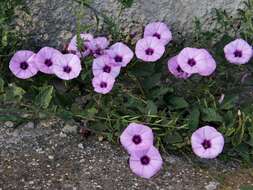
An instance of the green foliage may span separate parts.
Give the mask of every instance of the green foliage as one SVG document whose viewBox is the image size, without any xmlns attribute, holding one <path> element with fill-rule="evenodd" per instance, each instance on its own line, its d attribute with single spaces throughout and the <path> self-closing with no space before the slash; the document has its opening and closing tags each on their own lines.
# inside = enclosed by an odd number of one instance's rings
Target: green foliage
<svg viewBox="0 0 253 190">
<path fill-rule="evenodd" d="M 131 7 L 134 2 L 134 0 L 118 0 L 123 6 L 123 7 L 127 8 Z"/>
<path fill-rule="evenodd" d="M 45 109 L 48 108 L 49 105 L 52 99 L 53 95 L 53 90 L 54 90 L 53 86 L 44 86 L 39 89 L 39 93 L 35 98 L 35 104 L 41 108 Z"/>
<path fill-rule="evenodd" d="M 2 0 L 0 3 L 1 4 L 0 9 L 0 75 L 3 79 L 8 73 L 8 68 L 7 64 L 10 56 L 18 49 L 21 47 L 22 43 L 22 34 L 15 30 L 14 19 L 16 16 L 16 11 L 25 9 L 24 5 L 24 0 Z"/>
<path fill-rule="evenodd" d="M 95 93 L 91 85 L 91 72 L 92 58 L 84 59 L 82 72 L 79 78 L 72 81 L 60 81 L 53 76 L 43 76 L 39 75 L 30 80 L 17 80 L 6 70 L 9 59 L 3 59 L 5 66 L 0 65 L 1 69 L 0 88 L 0 110 L 0 121 L 10 120 L 18 123 L 29 120 L 38 120 L 53 117 L 60 117 L 66 120 L 87 121 L 87 126 L 92 132 L 104 135 L 108 140 L 116 142 L 123 129 L 131 122 L 138 122 L 151 126 L 156 135 L 157 145 L 165 150 L 188 150 L 190 143 L 189 139 L 193 131 L 204 125 L 212 125 L 224 134 L 226 141 L 225 154 L 231 157 L 240 157 L 248 162 L 252 159 L 253 151 L 253 107 L 252 90 L 253 78 L 252 74 L 253 68 L 252 60 L 248 65 L 238 66 L 228 64 L 223 55 L 223 48 L 226 44 L 237 36 L 241 36 L 251 43 L 253 40 L 252 21 L 252 0 L 247 0 L 245 9 L 239 11 L 238 16 L 232 17 L 222 10 L 215 10 L 212 17 L 213 27 L 209 30 L 202 28 L 202 21 L 195 20 L 195 29 L 191 43 L 191 47 L 201 47 L 209 49 L 217 61 L 218 66 L 216 73 L 209 77 L 194 76 L 187 80 L 176 79 L 168 73 L 166 65 L 168 58 L 177 53 L 185 46 L 185 40 L 181 38 L 180 43 L 174 42 L 167 47 L 167 52 L 162 59 L 154 63 L 144 63 L 136 59 L 131 62 L 128 67 L 123 68 L 111 93 L 104 95 Z M 121 33 L 116 21 L 93 8 L 90 1 L 84 0 L 78 0 L 81 6 L 88 8 L 93 12 L 97 21 L 103 20 L 106 26 L 102 29 L 110 33 L 114 41 L 124 40 L 126 35 Z M 1 45 L 3 54 L 10 54 L 18 46 L 12 46 L 9 40 L 13 35 L 7 37 L 3 35 Z M 77 28 L 77 35 L 84 31 L 89 31 L 92 26 L 83 26 L 79 24 Z M 121 1 L 124 7 L 130 7 L 133 1 Z M 4 27 L 0 26 L 0 33 L 4 34 Z M 80 21 L 84 13 L 79 13 L 78 20 Z M 2 21 L 7 25 L 13 19 Z M 8 14 L 13 15 L 14 6 Z M 221 96 L 224 96 L 224 101 L 219 101 Z M 7 15 L 5 11 L 0 15 Z"/>
</svg>

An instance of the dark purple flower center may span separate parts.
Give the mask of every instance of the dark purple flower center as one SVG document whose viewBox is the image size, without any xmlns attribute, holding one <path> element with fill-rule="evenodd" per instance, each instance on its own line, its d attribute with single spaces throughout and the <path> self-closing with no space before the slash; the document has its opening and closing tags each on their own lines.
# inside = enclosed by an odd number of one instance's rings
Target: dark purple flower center
<svg viewBox="0 0 253 190">
<path fill-rule="evenodd" d="M 20 64 L 20 68 L 23 70 L 26 70 L 28 67 L 29 66 L 27 62 L 23 61 L 25 62 L 21 62 Z"/>
<path fill-rule="evenodd" d="M 180 66 L 177 66 L 176 70 L 180 73 L 181 73 L 185 72 L 182 70 Z"/>
<path fill-rule="evenodd" d="M 88 47 L 85 45 L 83 45 L 83 47 L 81 49 L 82 52 L 84 52 L 88 50 Z"/>
<path fill-rule="evenodd" d="M 145 50 L 146 55 L 153 55 L 154 51 L 152 48 L 149 48 Z"/>
<path fill-rule="evenodd" d="M 203 149 L 207 149 L 211 147 L 211 143 L 210 140 L 206 140 L 206 139 L 202 142 L 202 146 L 205 148 Z"/>
<path fill-rule="evenodd" d="M 159 39 L 161 38 L 161 35 L 159 33 L 155 33 L 154 32 L 153 37 L 155 37 Z"/>
<path fill-rule="evenodd" d="M 195 64 L 196 66 L 196 61 L 193 59 L 189 59 L 188 62 L 188 66 L 189 64 L 192 68 Z"/>
<path fill-rule="evenodd" d="M 117 55 L 116 55 L 114 59 L 116 63 L 117 62 L 122 62 L 123 58 L 121 56 Z"/>
<path fill-rule="evenodd" d="M 52 63 L 51 59 L 46 59 L 45 61 L 45 65 L 49 67 L 52 66 L 53 63 Z"/>
<path fill-rule="evenodd" d="M 103 68 L 103 71 L 107 73 L 110 73 L 111 71 L 111 67 L 107 65 L 106 64 Z"/>
<path fill-rule="evenodd" d="M 142 140 L 140 136 L 138 135 L 134 135 L 132 139 L 132 140 L 136 145 L 140 144 Z"/>
<path fill-rule="evenodd" d="M 142 165 L 148 165 L 150 161 L 150 158 L 149 157 L 145 155 L 146 156 L 141 157 L 140 162 L 141 160 Z"/>
<path fill-rule="evenodd" d="M 101 88 L 106 88 L 107 87 L 107 83 L 105 82 L 101 82 L 100 85 Z"/>
<path fill-rule="evenodd" d="M 75 55 L 76 53 L 76 51 L 75 50 L 71 50 L 68 52 Z"/>
<path fill-rule="evenodd" d="M 95 54 L 98 55 L 102 55 L 102 50 L 99 48 L 95 50 Z"/>
<path fill-rule="evenodd" d="M 70 68 L 72 67 L 66 66 L 63 68 L 63 71 L 66 73 L 70 73 L 72 69 Z"/>
<path fill-rule="evenodd" d="M 242 57 L 242 51 L 238 50 L 237 49 L 234 53 L 234 56 L 237 57 Z"/>
</svg>

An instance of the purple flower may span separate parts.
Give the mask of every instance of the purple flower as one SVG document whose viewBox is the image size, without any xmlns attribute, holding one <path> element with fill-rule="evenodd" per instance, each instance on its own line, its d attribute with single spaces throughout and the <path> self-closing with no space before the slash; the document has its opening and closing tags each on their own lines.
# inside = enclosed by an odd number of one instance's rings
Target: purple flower
<svg viewBox="0 0 253 190">
<path fill-rule="evenodd" d="M 99 75 L 94 77 L 92 81 L 92 84 L 94 88 L 94 91 L 98 93 L 105 94 L 109 93 L 112 89 L 115 81 L 115 78 L 111 75 L 107 73 L 103 73 Z"/>
<path fill-rule="evenodd" d="M 228 61 L 233 64 L 244 64 L 248 62 L 251 58 L 253 54 L 253 52 L 252 48 L 245 40 L 241 39 L 236 39 L 225 46 L 224 49 L 225 56 Z"/>
<path fill-rule="evenodd" d="M 203 76 L 208 76 L 210 75 L 215 71 L 216 67 L 216 63 L 211 54 L 205 49 L 201 49 L 205 56 L 205 59 L 201 62 L 202 63 L 198 65 L 198 73 Z"/>
<path fill-rule="evenodd" d="M 82 47 L 81 48 L 81 52 L 79 51 L 77 43 L 77 36 L 75 35 L 71 40 L 68 46 L 67 50 L 69 53 L 76 54 L 79 58 L 84 57 L 85 57 L 90 54 L 90 49 L 89 51 L 88 45 L 87 43 L 91 41 L 93 38 L 93 36 L 91 34 L 87 33 L 83 34 L 80 34 L 80 36 L 83 41 Z"/>
<path fill-rule="evenodd" d="M 149 24 L 145 27 L 144 34 L 144 38 L 149 36 L 156 37 L 163 45 L 167 45 L 172 39 L 172 34 L 171 32 L 165 23 L 159 22 L 154 22 Z"/>
<path fill-rule="evenodd" d="M 199 65 L 205 65 L 206 57 L 207 57 L 206 54 L 202 49 L 192 48 L 186 47 L 188 48 L 184 48 L 178 55 L 177 58 L 177 62 L 181 69 L 187 73 L 191 74 L 200 72 L 199 71 Z"/>
<path fill-rule="evenodd" d="M 137 175 L 144 178 L 150 178 L 154 175 L 161 169 L 163 161 L 159 152 L 155 147 L 151 146 L 149 149 L 145 149 L 136 151 L 132 153 L 129 161 L 130 167 L 131 170 Z"/>
<path fill-rule="evenodd" d="M 191 143 L 193 151 L 196 155 L 202 158 L 211 159 L 215 158 L 216 157 L 222 152 L 224 144 L 224 139 L 221 133 L 220 133 L 214 128 L 210 126 L 205 126 L 198 129 L 192 134 L 191 139 Z"/>
<path fill-rule="evenodd" d="M 131 153 L 132 152 L 138 150 L 148 149 L 153 145 L 153 141 L 154 137 L 153 134 L 152 129 L 144 125 L 135 123 L 132 123 L 128 125 L 128 126 L 123 132 L 120 137 L 120 141 L 123 146 L 128 152 L 130 155 Z"/>
<path fill-rule="evenodd" d="M 137 58 L 138 58 L 144 61 L 149 62 L 154 62 L 161 58 L 165 51 L 165 47 L 164 46 L 157 38 L 153 37 L 145 37 L 145 38 L 138 40 L 138 41 L 136 45 L 135 51 Z"/>
<path fill-rule="evenodd" d="M 120 66 L 124 67 L 130 62 L 134 55 L 132 51 L 128 46 L 123 43 L 119 42 L 116 43 L 110 47 L 110 48 L 107 52 L 108 55 L 112 57 L 115 61 L 116 64 Z"/>
<path fill-rule="evenodd" d="M 78 56 L 73 54 L 66 54 L 64 55 L 60 54 L 56 54 L 53 58 L 54 65 L 53 65 L 52 69 L 56 76 L 64 80 L 70 80 L 78 77 L 81 71 L 81 64 L 80 60 Z"/>
<path fill-rule="evenodd" d="M 111 75 L 115 78 L 119 75 L 121 68 L 120 66 L 116 66 L 114 61 L 110 56 L 106 55 L 103 55 L 93 60 L 92 71 L 93 71 L 93 75 L 96 76 L 100 75 L 102 73 L 107 73 Z"/>
<path fill-rule="evenodd" d="M 39 70 L 44 73 L 47 74 L 53 74 L 53 70 L 52 69 L 54 64 L 53 59 L 54 56 L 58 54 L 62 54 L 59 51 L 53 48 L 49 47 L 43 47 L 36 55 L 36 64 Z"/>
<path fill-rule="evenodd" d="M 9 64 L 9 68 L 13 74 L 17 77 L 21 79 L 27 79 L 32 77 L 37 74 L 38 70 L 34 61 L 35 54 L 31 51 L 23 50 L 16 52 L 12 58 L 11 59 Z"/>
<path fill-rule="evenodd" d="M 192 75 L 190 74 L 189 74 L 183 71 L 179 65 L 177 63 L 177 57 L 175 56 L 173 57 L 172 58 L 168 60 L 168 70 L 177 78 L 181 78 L 186 79 L 190 77 Z"/>
<path fill-rule="evenodd" d="M 97 57 L 103 55 L 105 53 L 105 49 L 109 46 L 109 40 L 108 42 L 107 38 L 103 37 L 98 37 L 91 40 L 91 41 L 87 43 L 89 50 L 90 48 L 92 55 L 93 53 L 93 56 Z"/>
</svg>

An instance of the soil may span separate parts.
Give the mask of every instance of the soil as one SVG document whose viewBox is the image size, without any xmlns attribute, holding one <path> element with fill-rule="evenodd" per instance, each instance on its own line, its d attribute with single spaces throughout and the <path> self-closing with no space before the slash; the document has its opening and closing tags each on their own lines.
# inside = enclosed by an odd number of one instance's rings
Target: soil
<svg viewBox="0 0 253 190">
<path fill-rule="evenodd" d="M 52 121 L 42 122 L 36 125 L 31 122 L 15 127 L 13 123 L 9 122 L 0 125 L 0 190 L 49 190 L 95 190 L 99 189 L 108 190 L 153 190 L 157 189 L 162 190 L 209 190 L 222 189 L 226 190 L 245 189 L 253 189 L 253 168 L 242 168 L 235 164 L 231 163 L 222 163 L 218 160 L 208 161 L 194 161 L 181 157 L 173 155 L 163 154 L 164 163 L 163 168 L 156 176 L 149 180 L 143 179 L 133 174 L 128 167 L 128 154 L 117 144 L 112 144 L 93 135 L 87 137 L 79 133 L 81 127 L 74 124 L 67 124 L 62 121 Z"/>
</svg>

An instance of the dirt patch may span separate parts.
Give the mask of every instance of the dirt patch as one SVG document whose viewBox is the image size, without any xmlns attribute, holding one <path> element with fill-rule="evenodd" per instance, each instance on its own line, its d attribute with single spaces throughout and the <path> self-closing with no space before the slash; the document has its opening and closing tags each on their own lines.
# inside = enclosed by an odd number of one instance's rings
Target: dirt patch
<svg viewBox="0 0 253 190">
<path fill-rule="evenodd" d="M 221 163 L 216 160 L 208 163 L 204 169 L 200 167 L 195 163 L 173 155 L 167 155 L 163 154 L 164 164 L 162 171 L 150 180 L 146 180 L 133 175 L 127 164 L 128 156 L 119 145 L 113 145 L 107 142 L 99 142 L 97 136 L 92 136 L 85 138 L 77 134 L 78 128 L 74 125 L 66 125 L 60 121 L 55 121 L 36 125 L 29 123 L 16 128 L 8 127 L 3 124 L 0 127 L 0 146 L 1 150 L 0 159 L 0 190 L 44 189 L 82 190 L 91 189 L 89 190 L 101 189 L 107 190 L 151 189 L 192 190 L 237 189 L 241 186 L 253 185 L 252 169 L 244 169 Z"/>
</svg>

